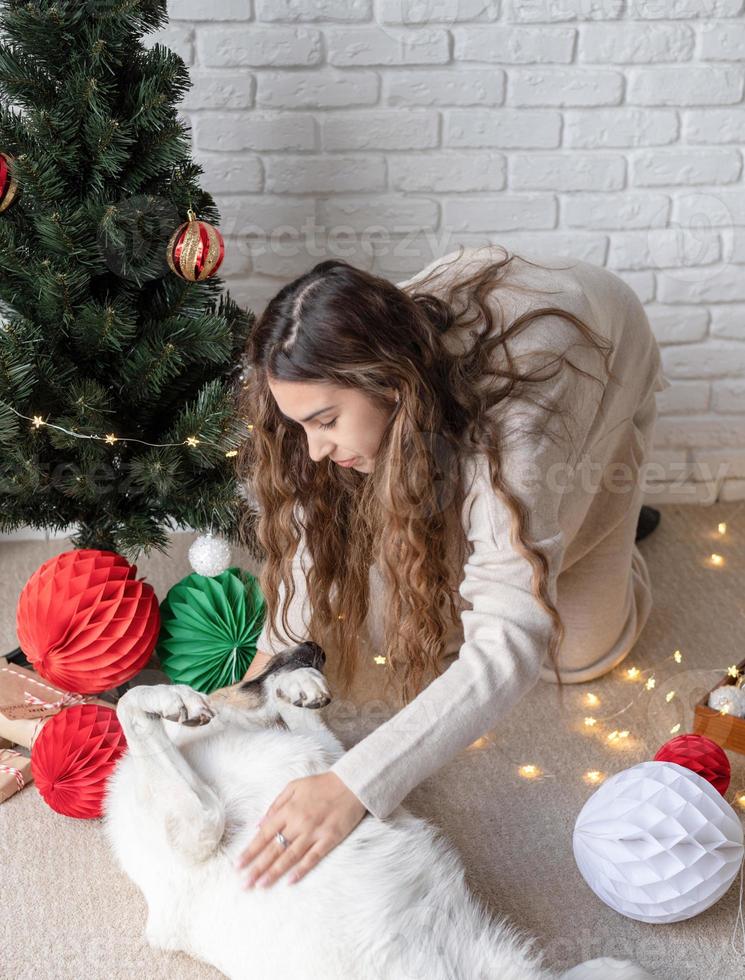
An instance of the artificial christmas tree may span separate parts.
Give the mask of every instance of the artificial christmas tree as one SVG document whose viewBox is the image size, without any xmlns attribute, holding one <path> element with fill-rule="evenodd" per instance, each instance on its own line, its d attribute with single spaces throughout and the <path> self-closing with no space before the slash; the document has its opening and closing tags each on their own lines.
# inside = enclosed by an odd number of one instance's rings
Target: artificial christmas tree
<svg viewBox="0 0 745 980">
<path fill-rule="evenodd" d="M 239 520 L 245 505 L 233 470 L 237 447 L 250 431 L 235 409 L 241 357 L 255 317 L 237 306 L 213 274 L 223 256 L 215 257 L 217 209 L 211 196 L 198 186 L 202 168 L 191 160 L 188 127 L 175 108 L 192 83 L 181 57 L 159 44 L 147 49 L 141 39 L 168 22 L 165 0 L 0 0 L 0 152 L 8 172 L 2 180 L 7 193 L 0 215 L 0 391 L 0 532 L 24 525 L 57 531 L 74 525 L 73 546 L 112 550 L 134 561 L 143 550 L 166 549 L 169 526 L 214 530 L 258 553 L 251 520 Z M 209 254 L 201 255 L 198 235 L 179 257 L 179 275 L 167 257 L 170 238 L 192 214 L 198 219 Z"/>
</svg>

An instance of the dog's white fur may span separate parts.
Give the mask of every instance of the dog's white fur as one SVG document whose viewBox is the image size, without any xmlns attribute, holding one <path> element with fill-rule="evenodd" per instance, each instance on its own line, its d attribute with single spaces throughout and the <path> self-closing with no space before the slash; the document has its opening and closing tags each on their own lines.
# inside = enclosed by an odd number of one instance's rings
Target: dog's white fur
<svg viewBox="0 0 745 980">
<path fill-rule="evenodd" d="M 120 698 L 117 710 L 129 746 L 107 782 L 103 828 L 120 866 L 142 891 L 149 907 L 145 935 L 153 947 L 183 951 L 213 965 L 232 980 L 415 980 L 557 980 L 559 975 L 545 968 L 534 941 L 506 920 L 496 921 L 468 890 L 460 857 L 434 826 L 399 807 L 384 821 L 367 813 L 357 827 L 298 882 L 288 886 L 286 874 L 267 889 L 242 889 L 244 875 L 233 864 L 253 836 L 256 823 L 290 779 L 325 771 L 345 750 L 314 709 L 300 705 L 329 700 L 324 675 L 314 667 L 288 667 L 259 679 L 262 704 L 209 698 L 181 684 L 133 687 Z M 603 958 L 574 968 L 571 980 L 640 980 L 648 975 L 627 962 Z"/>
</svg>

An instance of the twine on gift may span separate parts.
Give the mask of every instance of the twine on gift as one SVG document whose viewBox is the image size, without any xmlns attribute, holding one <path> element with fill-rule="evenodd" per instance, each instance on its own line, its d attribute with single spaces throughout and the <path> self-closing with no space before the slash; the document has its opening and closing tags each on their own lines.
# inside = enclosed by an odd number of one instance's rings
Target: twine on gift
<svg viewBox="0 0 745 980">
<path fill-rule="evenodd" d="M 46 708 L 56 708 L 60 711 L 65 708 L 75 704 L 88 702 L 94 695 L 91 694 L 87 695 L 71 692 L 65 692 L 62 697 L 52 702 L 45 701 L 24 690 L 24 702 L 30 704 L 40 705 Z M 32 748 L 37 738 L 41 729 L 48 718 L 39 718 L 36 723 L 33 730 L 30 742 Z"/>
<path fill-rule="evenodd" d="M 46 708 L 65 707 L 90 699 L 91 695 L 87 695 L 71 692 L 65 692 L 62 697 L 53 702 L 47 702 L 26 691 L 24 693 L 24 702 L 30 704 L 41 705 Z"/>
<path fill-rule="evenodd" d="M 95 695 L 85 695 L 73 692 L 62 692 L 62 696 L 53 702 L 36 696 L 29 691 L 24 689 L 24 703 L 39 705 L 52 708 L 57 707 L 62 708 L 82 700 L 86 701 Z M 59 689 L 50 686 L 35 677 L 29 677 L 10 666 L 0 667 L 0 673 L 6 673 L 20 678 L 27 685 L 34 685 L 44 691 L 49 691 L 55 694 L 60 693 Z"/>
<path fill-rule="evenodd" d="M 14 775 L 19 791 L 24 788 L 25 782 L 23 774 L 21 770 L 12 766 L 0 764 L 0 773 L 10 773 Z M 17 751 L 8 749 L 9 750 L 3 750 L 2 758 L 8 759 L 14 756 L 23 757 L 21 753 Z"/>
<path fill-rule="evenodd" d="M 13 675 L 20 678 L 24 685 L 24 704 L 47 709 L 55 714 L 72 705 L 90 702 L 97 695 L 63 691 L 51 686 L 34 677 L 30 677 L 18 670 L 14 670 L 12 666 L 0 667 L 0 674 Z M 55 695 L 61 695 L 55 700 L 49 700 L 36 696 L 26 689 L 25 685 L 34 686 L 42 692 L 49 692 Z M 49 716 L 38 718 L 33 729 L 29 747 L 31 748 L 39 735 L 41 728 L 47 720 Z"/>
</svg>

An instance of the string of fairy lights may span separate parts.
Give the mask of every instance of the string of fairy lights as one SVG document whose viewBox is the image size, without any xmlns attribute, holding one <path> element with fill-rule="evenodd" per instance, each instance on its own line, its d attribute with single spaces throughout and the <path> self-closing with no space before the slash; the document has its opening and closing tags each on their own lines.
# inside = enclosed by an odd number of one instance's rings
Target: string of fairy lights
<svg viewBox="0 0 745 980">
<path fill-rule="evenodd" d="M 27 416 L 10 406 L 6 406 L 18 417 L 31 423 L 31 427 L 36 430 L 44 427 L 60 431 L 73 438 L 94 441 L 100 441 L 112 446 L 118 443 L 135 443 L 156 448 L 162 448 L 184 446 L 195 448 L 200 444 L 215 445 L 217 444 L 196 435 L 191 435 L 179 442 L 156 443 L 132 437 L 121 437 L 112 432 L 104 435 L 80 433 L 48 421 L 40 415 Z M 237 456 L 238 451 L 234 449 L 225 452 L 225 457 L 230 458 Z M 248 431 L 253 431 L 253 426 L 247 419 L 245 423 Z"/>
<path fill-rule="evenodd" d="M 575 730 L 587 735 L 594 735 L 602 739 L 603 743 L 613 751 L 630 744 L 634 736 L 630 729 L 617 725 L 609 725 L 632 708 L 641 698 L 657 688 L 658 681 L 655 675 L 668 661 L 677 665 L 683 664 L 683 653 L 677 648 L 672 654 L 657 662 L 654 666 L 644 669 L 632 665 L 624 669 L 621 676 L 624 683 L 636 683 L 643 682 L 641 690 L 625 706 L 614 712 L 600 716 L 586 710 L 601 707 L 602 700 L 595 692 L 584 693 L 581 707 L 582 717 Z M 556 773 L 544 771 L 534 762 L 519 763 L 509 758 L 510 764 L 518 775 L 525 780 L 539 780 L 556 778 Z M 734 664 L 727 667 L 705 668 L 711 672 L 733 678 L 736 684 L 745 683 L 745 673 Z M 583 782 L 590 786 L 596 787 L 605 780 L 607 774 L 599 769 L 588 769 L 581 774 Z M 482 736 L 469 745 L 469 750 L 477 750 L 492 744 L 504 755 L 500 746 L 489 736 Z M 704 560 L 710 568 L 721 568 L 725 566 L 724 556 L 715 551 Z M 734 792 L 733 803 L 745 811 L 745 786 Z M 719 522 L 716 532 L 720 539 L 725 539 L 727 534 L 727 522 Z M 665 702 L 670 705 L 678 696 L 674 686 L 665 693 Z M 669 729 L 671 736 L 678 734 L 682 724 L 678 722 Z M 374 656 L 375 664 L 383 665 L 387 662 L 385 656 Z M 726 704 L 717 710 L 722 716 L 730 713 Z M 730 520 L 745 503 L 744 501 L 730 516 Z"/>
</svg>

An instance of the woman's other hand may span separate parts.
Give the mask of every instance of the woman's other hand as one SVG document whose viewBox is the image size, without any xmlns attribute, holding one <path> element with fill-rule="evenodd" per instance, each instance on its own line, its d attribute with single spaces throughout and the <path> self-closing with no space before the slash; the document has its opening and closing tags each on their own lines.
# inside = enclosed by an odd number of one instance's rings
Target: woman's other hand
<svg viewBox="0 0 745 980">
<path fill-rule="evenodd" d="M 243 677 L 244 681 L 252 679 L 262 672 L 272 658 L 271 654 L 257 650 L 246 672 Z"/>
</svg>

